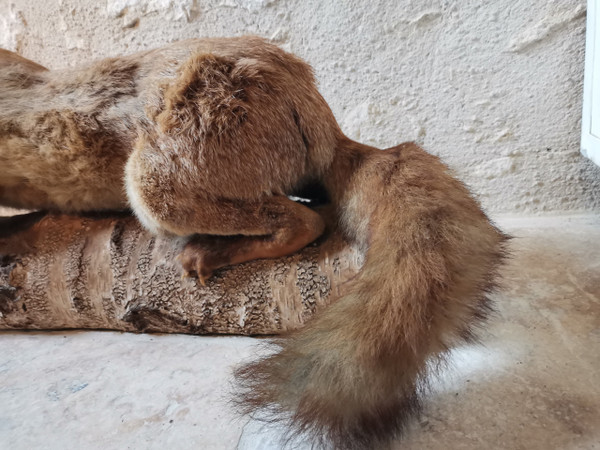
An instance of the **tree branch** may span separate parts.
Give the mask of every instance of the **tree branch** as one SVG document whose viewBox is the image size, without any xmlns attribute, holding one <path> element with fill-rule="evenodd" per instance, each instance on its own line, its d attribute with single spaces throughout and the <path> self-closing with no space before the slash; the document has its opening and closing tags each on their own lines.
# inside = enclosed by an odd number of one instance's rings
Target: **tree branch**
<svg viewBox="0 0 600 450">
<path fill-rule="evenodd" d="M 134 217 L 122 214 L 75 216 L 38 213 L 0 218 L 0 329 L 62 329 L 75 328 L 120 330 L 125 331 L 205 334 L 218 333 L 251 335 L 276 334 L 300 327 L 316 310 L 338 294 L 342 284 L 356 274 L 362 262 L 360 252 L 346 243 L 338 234 L 334 233 L 294 255 L 276 260 L 259 260 L 217 271 L 204 287 L 193 278 L 181 279 L 182 271 L 175 258 L 184 243 L 181 239 L 154 236 L 143 229 Z"/>
</svg>

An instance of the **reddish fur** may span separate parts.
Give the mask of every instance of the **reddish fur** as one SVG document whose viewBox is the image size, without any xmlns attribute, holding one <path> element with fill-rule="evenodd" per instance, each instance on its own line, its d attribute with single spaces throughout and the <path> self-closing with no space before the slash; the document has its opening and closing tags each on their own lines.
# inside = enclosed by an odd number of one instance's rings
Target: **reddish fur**
<svg viewBox="0 0 600 450">
<path fill-rule="evenodd" d="M 428 365 L 441 360 L 447 350 L 459 343 L 473 338 L 473 329 L 487 314 L 489 307 L 486 295 L 493 288 L 496 269 L 503 259 L 505 236 L 493 227 L 461 183 L 447 174 L 447 168 L 437 159 L 410 142 L 381 153 L 344 139 L 340 143 L 331 176 L 326 178 L 331 191 L 339 195 L 336 201 L 344 216 L 343 224 L 351 235 L 354 231 L 352 224 L 367 222 L 368 232 L 355 238 L 368 249 L 363 269 L 348 289 L 350 293 L 337 300 L 301 330 L 279 341 L 279 351 L 273 355 L 239 369 L 236 374 L 243 387 L 240 403 L 247 412 L 263 408 L 276 419 L 289 420 L 294 430 L 328 438 L 336 448 L 362 448 L 382 445 L 389 436 L 401 431 L 407 418 L 419 408 L 419 387 L 428 377 Z M 353 167 L 340 178 L 338 169 Z M 360 200 L 357 207 L 352 206 L 356 195 Z"/>
<path fill-rule="evenodd" d="M 467 189 L 450 175 L 441 161 L 410 142 L 382 152 L 344 137 L 327 105 L 316 89 L 310 67 L 297 58 L 258 38 L 191 40 L 137 55 L 106 60 L 72 71 L 48 71 L 7 51 L 0 55 L 0 202 L 14 206 L 70 210 L 118 208 L 128 204 L 150 230 L 184 236 L 213 234 L 221 237 L 192 239 L 181 256 L 184 268 L 208 279 L 213 269 L 255 258 L 274 257 L 292 253 L 321 235 L 324 223 L 317 213 L 288 199 L 286 195 L 309 181 L 323 181 L 334 202 L 342 231 L 367 252 L 363 271 L 348 286 L 348 294 L 338 299 L 301 330 L 279 340 L 277 353 L 237 370 L 242 389 L 239 402 L 245 411 L 266 410 L 276 418 L 288 420 L 292 429 L 330 440 L 338 448 L 375 447 L 402 429 L 408 416 L 418 410 L 420 387 L 429 374 L 428 368 L 459 342 L 473 338 L 473 326 L 485 318 L 489 305 L 486 295 L 493 288 L 496 270 L 504 255 L 505 236 L 491 224 Z"/>
</svg>

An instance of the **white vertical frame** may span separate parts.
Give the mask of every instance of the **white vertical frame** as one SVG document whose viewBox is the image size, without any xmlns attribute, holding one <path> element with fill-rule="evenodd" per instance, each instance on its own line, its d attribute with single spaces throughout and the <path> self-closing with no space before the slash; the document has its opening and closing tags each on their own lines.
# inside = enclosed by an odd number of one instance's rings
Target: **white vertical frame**
<svg viewBox="0 0 600 450">
<path fill-rule="evenodd" d="M 598 0 L 588 0 L 587 7 L 587 19 L 584 84 L 582 125 L 581 150 L 582 154 L 590 159 L 600 166 L 600 30 L 597 29 L 597 25 L 600 25 L 598 17 Z"/>
</svg>

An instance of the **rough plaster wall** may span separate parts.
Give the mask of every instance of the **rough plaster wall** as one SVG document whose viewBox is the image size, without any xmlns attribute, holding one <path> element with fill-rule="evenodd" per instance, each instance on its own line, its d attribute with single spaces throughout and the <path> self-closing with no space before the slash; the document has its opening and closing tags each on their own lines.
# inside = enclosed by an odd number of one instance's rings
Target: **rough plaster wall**
<svg viewBox="0 0 600 450">
<path fill-rule="evenodd" d="M 580 119 L 585 31 L 585 0 L 534 0 L 527 2 L 500 0 L 481 2 L 477 0 L 462 1 L 356 0 L 335 1 L 301 0 L 46 0 L 42 1 L 0 0 L 0 45 L 16 51 L 51 68 L 76 65 L 92 59 L 154 47 L 185 37 L 260 34 L 308 60 L 315 68 L 320 87 L 347 135 L 380 148 L 415 139 L 430 151 L 441 156 L 478 193 L 485 207 L 492 212 L 531 212 L 600 209 L 600 170 L 579 154 Z"/>
</svg>

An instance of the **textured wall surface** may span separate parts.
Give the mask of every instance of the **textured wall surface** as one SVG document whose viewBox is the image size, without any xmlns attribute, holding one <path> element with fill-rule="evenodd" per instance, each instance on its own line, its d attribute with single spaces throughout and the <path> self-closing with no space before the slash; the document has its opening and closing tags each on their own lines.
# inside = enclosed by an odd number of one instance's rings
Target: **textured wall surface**
<svg viewBox="0 0 600 450">
<path fill-rule="evenodd" d="M 0 0 L 0 45 L 53 68 L 76 65 L 97 58 L 159 46 L 181 38 L 251 34 L 262 35 L 306 59 L 314 66 L 320 87 L 346 134 L 365 143 L 383 147 L 414 139 L 443 158 L 478 195 L 489 212 L 533 213 L 548 211 L 600 210 L 600 169 L 579 154 L 580 123 L 586 12 L 584 0 L 480 1 L 423 0 L 320 1 L 316 0 L 48 0 L 42 1 Z"/>
</svg>

